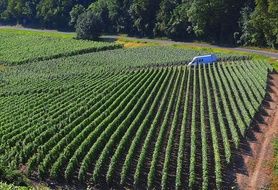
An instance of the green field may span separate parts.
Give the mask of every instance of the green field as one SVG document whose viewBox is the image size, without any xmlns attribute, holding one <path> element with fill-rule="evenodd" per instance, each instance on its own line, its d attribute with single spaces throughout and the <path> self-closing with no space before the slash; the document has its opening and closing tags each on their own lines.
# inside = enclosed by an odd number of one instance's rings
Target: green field
<svg viewBox="0 0 278 190">
<path fill-rule="evenodd" d="M 118 44 L 114 44 L 102 42 L 97 42 L 77 40 L 73 39 L 73 35 L 69 34 L 51 33 L 43 32 L 39 32 L 20 30 L 4 29 L 0 29 L 0 64 L 15 64 L 24 63 L 32 61 L 44 60 L 61 57 L 76 55 L 86 53 L 99 51 L 103 50 L 120 48 L 121 46 Z"/>
<path fill-rule="evenodd" d="M 185 64 L 195 56 L 205 52 L 164 46 L 166 47 L 146 47 L 110 50 L 41 61 L 34 61 L 19 65 L 6 65 L 0 74 L 0 164 L 16 170 L 20 169 L 24 174 L 33 179 L 39 179 L 45 182 L 53 181 L 59 184 L 77 184 L 90 185 L 97 188 L 182 189 L 227 189 L 225 173 L 234 161 L 235 153 L 249 128 L 265 97 L 267 87 L 268 73 L 273 69 L 267 62 L 256 60 L 248 60 L 219 62 L 209 66 L 199 66 L 189 67 Z M 31 39 L 45 38 L 41 36 L 36 37 L 30 35 Z M 66 42 L 60 40 L 59 45 L 63 46 Z M 228 55 L 218 54 L 222 59 Z M 52 39 L 49 44 L 57 43 Z M 18 58 L 17 63 L 25 58 Z"/>
<path fill-rule="evenodd" d="M 3 190 L 30 190 L 31 188 L 26 187 L 22 187 L 11 185 L 10 185 L 3 183 L 0 182 L 0 189 Z"/>
</svg>

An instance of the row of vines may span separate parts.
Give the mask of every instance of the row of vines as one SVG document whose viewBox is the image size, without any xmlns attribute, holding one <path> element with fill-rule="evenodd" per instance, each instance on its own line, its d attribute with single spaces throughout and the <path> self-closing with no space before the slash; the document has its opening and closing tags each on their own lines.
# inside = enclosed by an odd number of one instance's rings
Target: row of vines
<svg viewBox="0 0 278 190">
<path fill-rule="evenodd" d="M 17 89 L 9 94 L 8 90 L 0 95 L 0 161 L 11 167 L 18 168 L 23 165 L 27 167 L 25 172 L 30 176 L 37 177 L 44 180 L 49 179 L 61 182 L 93 184 L 99 187 L 112 187 L 178 189 L 222 189 L 225 181 L 224 174 L 226 168 L 233 160 L 233 151 L 239 147 L 240 141 L 248 129 L 265 96 L 268 74 L 270 67 L 266 63 L 253 61 L 238 61 L 229 63 L 220 63 L 208 66 L 196 66 L 192 67 L 180 66 L 121 71 L 117 72 L 94 72 L 84 75 L 68 75 L 56 80 L 62 80 L 67 84 L 73 84 L 63 86 L 55 82 L 42 90 L 42 86 L 33 86 L 32 90 L 24 89 Z"/>
</svg>

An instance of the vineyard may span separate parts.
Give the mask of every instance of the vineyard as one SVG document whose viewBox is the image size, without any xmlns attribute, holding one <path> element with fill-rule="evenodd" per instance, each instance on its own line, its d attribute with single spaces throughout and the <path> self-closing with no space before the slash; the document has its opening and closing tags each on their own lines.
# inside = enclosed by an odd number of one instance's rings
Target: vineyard
<svg viewBox="0 0 278 190">
<path fill-rule="evenodd" d="M 3 183 L 0 182 L 0 189 L 11 190 L 30 190 L 30 188 L 24 187 L 20 187 L 12 185 L 10 185 Z"/>
<path fill-rule="evenodd" d="M 46 33 L 40 32 L 17 31 L 13 30 L 5 29 L 0 29 L 0 64 L 20 64 L 32 61 L 37 61 L 69 56 L 82 54 L 91 52 L 95 52 L 103 50 L 121 48 L 121 45 L 102 42 L 93 42 L 89 41 L 77 40 L 61 35 L 50 35 Z"/>
<path fill-rule="evenodd" d="M 37 179 L 78 184 L 89 184 L 98 187 L 128 188 L 185 189 L 222 189 L 225 181 L 224 174 L 233 159 L 234 154 L 265 98 L 268 76 L 271 66 L 264 62 L 251 60 L 247 61 L 222 62 L 209 66 L 201 66 L 189 67 L 182 65 L 183 61 L 202 52 L 186 51 L 175 48 L 157 47 L 112 50 L 25 64 L 6 68 L 0 75 L 0 162 L 23 171 L 29 176 Z M 149 65 L 166 65 L 170 63 L 179 63 L 177 66 L 153 67 Z"/>
</svg>

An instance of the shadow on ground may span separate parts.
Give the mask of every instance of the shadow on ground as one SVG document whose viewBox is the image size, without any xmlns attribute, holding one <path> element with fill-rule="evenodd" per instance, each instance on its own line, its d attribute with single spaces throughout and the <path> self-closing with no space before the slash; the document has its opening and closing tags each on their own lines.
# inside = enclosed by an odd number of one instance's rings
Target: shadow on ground
<svg viewBox="0 0 278 190">
<path fill-rule="evenodd" d="M 276 73 L 269 73 L 268 76 L 267 89 L 267 93 L 261 106 L 259 110 L 256 114 L 250 125 L 251 127 L 246 133 L 246 137 L 241 139 L 239 150 L 235 150 L 233 159 L 230 165 L 226 167 L 224 174 L 224 189 L 240 189 L 237 180 L 237 175 L 240 174 L 248 177 L 251 175 L 248 170 L 248 167 L 244 161 L 244 157 L 248 156 L 249 157 L 254 157 L 254 151 L 249 144 L 254 143 L 260 143 L 257 138 L 258 134 L 262 134 L 264 130 L 267 126 L 267 122 L 273 109 L 271 105 L 274 101 L 271 96 L 272 90 L 274 86 L 272 82 L 271 83 L 272 78 L 272 74 Z"/>
</svg>

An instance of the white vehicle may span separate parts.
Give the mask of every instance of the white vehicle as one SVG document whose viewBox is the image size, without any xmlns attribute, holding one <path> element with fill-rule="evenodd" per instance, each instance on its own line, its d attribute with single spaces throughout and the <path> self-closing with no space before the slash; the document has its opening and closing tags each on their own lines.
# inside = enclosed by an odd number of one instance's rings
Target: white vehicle
<svg viewBox="0 0 278 190">
<path fill-rule="evenodd" d="M 211 55 L 207 55 L 194 57 L 192 61 L 187 65 L 189 66 L 203 64 L 211 64 L 218 61 L 218 59 L 216 55 L 212 54 Z"/>
</svg>

